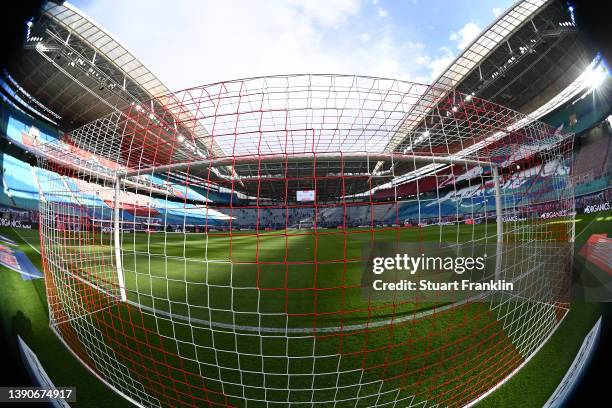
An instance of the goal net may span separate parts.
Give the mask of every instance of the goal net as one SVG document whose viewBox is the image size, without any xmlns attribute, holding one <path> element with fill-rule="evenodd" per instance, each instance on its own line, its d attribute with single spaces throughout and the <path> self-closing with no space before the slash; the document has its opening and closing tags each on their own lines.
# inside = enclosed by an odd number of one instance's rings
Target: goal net
<svg viewBox="0 0 612 408">
<path fill-rule="evenodd" d="M 314 222 L 311 220 L 300 220 L 297 226 L 298 229 L 313 229 L 314 227 Z"/>
<path fill-rule="evenodd" d="M 403 81 L 354 76 L 300 75 L 256 78 L 202 86 L 131 105 L 71 132 L 60 141 L 44 144 L 38 177 L 41 188 L 41 239 L 52 328 L 82 363 L 115 391 L 140 406 L 338 407 L 461 406 L 476 401 L 522 366 L 554 332 L 569 308 L 568 292 L 573 234 L 573 192 L 568 182 L 573 137 L 509 109 L 469 95 Z M 440 293 L 374 292 L 368 267 L 372 254 L 408 253 L 425 257 L 429 248 L 451 249 L 463 257 L 486 257 L 487 272 L 463 271 L 460 278 L 479 283 L 494 279 L 511 283 L 513 288 L 491 288 L 451 299 Z M 435 283 L 447 283 L 455 278 L 435 273 Z"/>
</svg>

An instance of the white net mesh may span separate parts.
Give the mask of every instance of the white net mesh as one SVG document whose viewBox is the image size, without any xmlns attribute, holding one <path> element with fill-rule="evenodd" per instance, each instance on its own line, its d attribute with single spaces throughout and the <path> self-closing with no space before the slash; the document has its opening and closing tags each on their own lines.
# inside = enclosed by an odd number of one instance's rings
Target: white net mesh
<svg viewBox="0 0 612 408">
<path fill-rule="evenodd" d="M 44 197 L 41 206 L 41 235 L 52 324 L 71 350 L 116 390 L 143 406 L 313 406 L 360 407 L 383 406 L 463 406 L 488 391 L 526 361 L 552 333 L 566 313 L 573 226 L 573 195 L 568 180 L 571 138 L 518 113 L 471 96 L 395 80 L 349 76 L 307 75 L 245 79 L 194 88 L 126 108 L 74 131 L 60 141 L 44 145 L 39 180 Z M 470 255 L 486 249 L 495 277 L 514 283 L 514 290 L 492 290 L 452 300 L 441 297 L 407 297 L 397 294 L 381 298 L 370 292 L 364 267 L 373 246 L 424 248 L 433 243 L 448 245 Z M 470 272 L 464 276 L 476 282 L 490 278 Z M 541 217 L 552 213 L 553 221 Z"/>
</svg>

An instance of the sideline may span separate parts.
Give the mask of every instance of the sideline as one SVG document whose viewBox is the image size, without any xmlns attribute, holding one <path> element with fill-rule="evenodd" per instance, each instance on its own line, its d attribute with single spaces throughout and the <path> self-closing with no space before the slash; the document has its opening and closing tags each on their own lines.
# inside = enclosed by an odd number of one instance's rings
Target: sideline
<svg viewBox="0 0 612 408">
<path fill-rule="evenodd" d="M 11 228 L 18 236 L 21 240 L 27 244 L 35 251 L 40 255 L 41 254 L 40 250 L 35 247 L 29 242 L 25 239 L 23 237 L 21 234 L 19 234 L 15 228 L 11 226 Z"/>
</svg>

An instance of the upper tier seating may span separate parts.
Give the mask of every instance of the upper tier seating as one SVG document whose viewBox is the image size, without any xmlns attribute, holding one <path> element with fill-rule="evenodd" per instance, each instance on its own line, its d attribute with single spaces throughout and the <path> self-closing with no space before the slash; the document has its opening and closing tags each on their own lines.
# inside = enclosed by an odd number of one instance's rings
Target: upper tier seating
<svg viewBox="0 0 612 408">
<path fill-rule="evenodd" d="M 600 137 L 595 140 L 588 141 L 579 149 L 575 156 L 574 163 L 573 174 L 574 176 L 591 173 L 595 174 L 599 174 L 602 170 L 606 168 L 606 164 L 608 157 L 608 152 L 610 141 L 610 137 Z"/>
</svg>

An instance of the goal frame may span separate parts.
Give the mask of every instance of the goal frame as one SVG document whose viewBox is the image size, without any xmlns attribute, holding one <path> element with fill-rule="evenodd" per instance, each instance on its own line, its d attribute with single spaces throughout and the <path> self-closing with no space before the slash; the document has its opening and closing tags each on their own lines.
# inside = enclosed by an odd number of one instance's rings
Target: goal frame
<svg viewBox="0 0 612 408">
<path fill-rule="evenodd" d="M 150 175 L 165 172 L 187 170 L 193 170 L 199 168 L 211 168 L 232 165 L 277 162 L 307 162 L 319 160 L 337 160 L 341 161 L 364 160 L 368 163 L 389 161 L 393 164 L 410 162 L 415 163 L 438 164 L 461 164 L 466 165 L 487 166 L 491 168 L 494 186 L 494 196 L 496 212 L 496 249 L 495 278 L 500 279 L 502 262 L 503 232 L 503 216 L 502 193 L 498 165 L 490 161 L 449 156 L 432 156 L 391 153 L 329 153 L 254 155 L 235 157 L 212 158 L 188 162 L 182 162 L 136 169 L 129 171 L 116 172 L 114 185 L 115 191 L 115 198 L 113 210 L 113 229 L 115 262 L 121 302 L 127 302 L 127 295 L 122 264 L 122 252 L 120 230 L 120 216 L 121 210 L 119 199 L 121 181 L 129 177 L 146 174 Z M 377 175 L 369 173 L 370 177 Z"/>
</svg>

